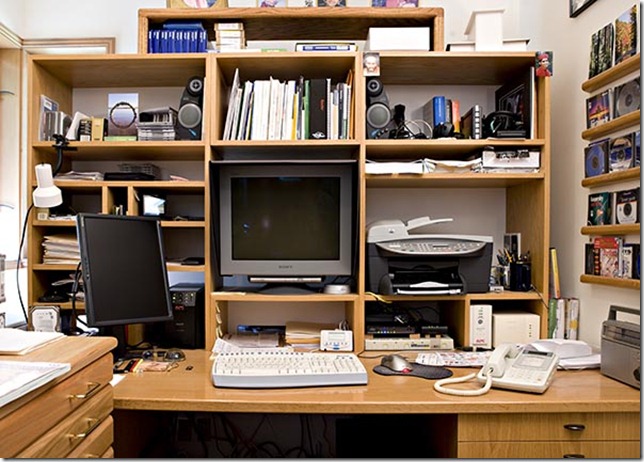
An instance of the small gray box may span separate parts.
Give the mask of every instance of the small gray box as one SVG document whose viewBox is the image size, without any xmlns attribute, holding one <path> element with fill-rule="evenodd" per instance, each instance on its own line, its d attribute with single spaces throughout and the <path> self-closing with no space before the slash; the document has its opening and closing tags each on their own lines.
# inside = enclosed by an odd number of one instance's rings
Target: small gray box
<svg viewBox="0 0 644 462">
<path fill-rule="evenodd" d="M 632 322 L 617 320 L 617 312 L 624 312 L 640 316 L 639 310 L 611 305 L 608 319 L 602 323 L 601 354 L 601 373 L 612 378 L 640 389 L 640 325 Z"/>
</svg>

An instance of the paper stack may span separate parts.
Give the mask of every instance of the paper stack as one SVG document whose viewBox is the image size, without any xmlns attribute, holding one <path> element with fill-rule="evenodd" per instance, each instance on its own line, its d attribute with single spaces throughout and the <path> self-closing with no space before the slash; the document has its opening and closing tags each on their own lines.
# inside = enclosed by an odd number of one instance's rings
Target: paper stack
<svg viewBox="0 0 644 462">
<path fill-rule="evenodd" d="M 338 326 L 334 324 L 294 321 L 290 321 L 286 323 L 285 338 L 286 343 L 292 345 L 296 351 L 307 351 L 319 349 L 320 345 L 321 330 L 333 330 Z"/>
<path fill-rule="evenodd" d="M 0 361 L 0 407 L 34 390 L 69 371 L 71 368 L 70 364 L 62 363 L 28 362 L 18 361 Z"/>
<path fill-rule="evenodd" d="M 80 253 L 78 241 L 76 235 L 59 234 L 61 235 L 52 235 L 44 236 L 42 244 L 43 248 L 43 264 L 78 264 L 80 260 Z"/>
</svg>

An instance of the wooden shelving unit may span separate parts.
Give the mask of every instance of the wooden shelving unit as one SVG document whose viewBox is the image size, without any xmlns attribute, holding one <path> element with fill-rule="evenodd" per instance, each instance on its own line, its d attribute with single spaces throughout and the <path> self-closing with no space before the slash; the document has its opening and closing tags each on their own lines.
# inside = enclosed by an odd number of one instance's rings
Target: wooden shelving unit
<svg viewBox="0 0 644 462">
<path fill-rule="evenodd" d="M 216 337 L 228 331 L 227 322 L 239 304 L 283 304 L 317 308 L 316 304 L 339 306 L 353 331 L 356 352 L 364 348 L 366 306 L 377 300 L 366 291 L 366 237 L 368 194 L 381 189 L 460 189 L 476 199 L 481 191 L 502 189 L 501 203 L 481 204 L 480 214 L 496 214 L 505 232 L 520 232 L 524 250 L 531 250 L 532 282 L 537 291 L 438 296 L 392 297 L 396 303 L 437 302 L 454 331 L 453 337 L 458 344 L 469 345 L 469 305 L 486 302 L 502 309 L 520 309 L 540 314 L 542 337 L 547 331 L 548 265 L 550 214 L 550 79 L 536 79 L 536 134 L 532 140 L 367 140 L 365 124 L 366 92 L 361 53 L 236 53 L 217 55 L 195 54 L 147 54 L 147 31 L 170 19 L 201 19 L 209 30 L 216 21 L 243 21 L 247 39 L 365 39 L 369 26 L 431 26 L 433 52 L 381 52 L 381 81 L 387 86 L 403 89 L 410 85 L 426 87 L 427 99 L 443 85 L 462 87 L 464 92 L 482 92 L 481 99 L 489 98 L 489 87 L 499 87 L 534 64 L 534 52 L 444 53 L 442 8 L 389 9 L 365 8 L 326 9 L 322 8 L 205 9 L 201 10 L 144 9 L 139 12 L 139 55 L 111 55 L 37 56 L 30 58 L 29 103 L 29 171 L 38 162 L 53 162 L 55 152 L 49 142 L 37 141 L 39 98 L 42 93 L 58 101 L 65 113 L 86 110 L 88 91 L 92 99 L 123 88 L 138 88 L 143 96 L 148 91 L 164 92 L 164 104 L 176 105 L 187 80 L 194 75 L 205 75 L 203 135 L 202 141 L 140 142 L 71 142 L 78 150 L 65 153 L 64 168 L 79 167 L 88 162 L 161 161 L 178 167 L 190 163 L 195 174 L 187 184 L 163 181 L 140 184 L 136 182 L 97 182 L 89 185 L 56 181 L 71 201 L 78 195 L 79 211 L 109 213 L 119 193 L 125 197 L 130 215 L 138 213 L 133 193 L 144 185 L 169 194 L 196 199 L 204 221 L 188 222 L 163 221 L 170 248 L 189 249 L 191 255 L 204 255 L 206 263 L 202 266 L 167 265 L 170 271 L 203 272 L 206 285 L 206 349 L 211 347 Z M 211 203 L 217 199 L 209 194 L 208 161 L 249 154 L 263 156 L 284 148 L 303 156 L 330 152 L 340 157 L 356 159 L 359 163 L 358 208 L 355 219 L 358 227 L 358 257 L 354 292 L 346 295 L 297 295 L 280 296 L 225 292 L 218 279 L 211 247 Z M 340 81 L 350 70 L 354 72 L 355 130 L 347 141 L 222 141 L 228 95 L 236 68 L 244 81 L 262 78 L 330 77 Z M 363 168 L 367 160 L 398 161 L 429 157 L 463 160 L 490 144 L 498 149 L 533 148 L 541 152 L 541 169 L 536 173 L 504 174 L 482 174 L 366 175 Z M 74 270 L 74 265 L 42 265 L 39 244 L 45 234 L 53 232 L 73 232 L 74 223 L 32 219 L 29 228 L 29 304 L 34 305 L 53 279 Z M 28 185 L 36 187 L 32 172 Z"/>
<path fill-rule="evenodd" d="M 581 87 L 583 91 L 590 94 L 613 84 L 620 79 L 634 73 L 640 69 L 640 53 L 630 57 L 618 64 L 582 83 Z M 621 116 L 601 125 L 582 131 L 581 138 L 592 142 L 631 128 L 635 130 L 639 127 L 641 119 L 640 109 Z M 640 179 L 641 169 L 639 165 L 626 170 L 613 172 L 586 178 L 581 181 L 582 186 L 589 189 L 600 189 L 626 182 Z M 640 222 L 635 224 L 615 224 L 599 226 L 582 226 L 580 230 L 582 235 L 593 236 L 639 236 L 641 232 Z M 584 274 L 580 276 L 581 283 L 596 284 L 631 289 L 640 289 L 640 280 L 624 279 Z"/>
</svg>

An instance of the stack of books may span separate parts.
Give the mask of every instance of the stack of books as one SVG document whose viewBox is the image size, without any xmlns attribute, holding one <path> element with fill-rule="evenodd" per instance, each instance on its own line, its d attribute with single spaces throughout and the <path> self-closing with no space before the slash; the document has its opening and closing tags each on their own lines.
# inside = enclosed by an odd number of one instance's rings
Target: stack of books
<svg viewBox="0 0 644 462">
<path fill-rule="evenodd" d="M 148 33 L 148 53 L 197 53 L 206 52 L 207 40 L 207 32 L 200 21 L 185 21 L 178 20 L 174 21 L 166 21 L 163 25 L 161 29 L 151 29 Z"/>
<path fill-rule="evenodd" d="M 285 342 L 293 347 L 295 351 L 310 351 L 319 349 L 320 345 L 321 330 L 331 330 L 337 327 L 335 324 L 331 324 L 310 322 L 304 322 L 290 321 L 286 323 L 285 336 Z"/>
<path fill-rule="evenodd" d="M 227 52 L 240 50 L 245 48 L 246 45 L 244 27 L 242 22 L 235 22 L 233 23 L 215 23 L 214 26 L 216 42 L 216 52 Z"/>
</svg>

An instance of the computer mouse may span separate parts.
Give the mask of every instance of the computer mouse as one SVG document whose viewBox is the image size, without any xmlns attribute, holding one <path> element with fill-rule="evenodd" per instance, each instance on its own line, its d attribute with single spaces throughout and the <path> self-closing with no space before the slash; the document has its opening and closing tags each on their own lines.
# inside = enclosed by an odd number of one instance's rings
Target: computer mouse
<svg viewBox="0 0 644 462">
<path fill-rule="evenodd" d="M 384 356 L 381 361 L 381 365 L 393 371 L 397 372 L 408 373 L 412 371 L 413 367 L 410 362 L 400 355 L 393 354 Z"/>
<path fill-rule="evenodd" d="M 171 348 L 166 351 L 165 355 L 165 359 L 168 361 L 182 361 L 186 359 L 185 354 L 181 349 L 175 348 Z"/>
</svg>

